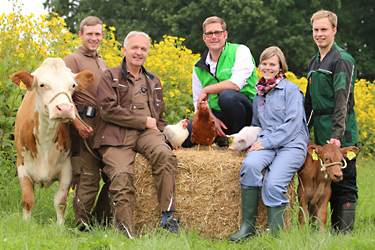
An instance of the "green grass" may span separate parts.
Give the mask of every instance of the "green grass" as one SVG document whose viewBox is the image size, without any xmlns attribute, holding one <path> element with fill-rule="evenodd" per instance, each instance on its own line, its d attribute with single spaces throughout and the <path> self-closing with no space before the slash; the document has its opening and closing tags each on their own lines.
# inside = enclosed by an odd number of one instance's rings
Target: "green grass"
<svg viewBox="0 0 375 250">
<path fill-rule="evenodd" d="M 233 243 L 226 240 L 219 240 L 200 237 L 194 230 L 184 230 L 178 235 L 172 235 L 160 229 L 147 229 L 143 236 L 133 239 L 127 239 L 120 233 L 110 227 L 105 228 L 97 226 L 89 233 L 83 233 L 74 228 L 74 216 L 72 208 L 72 202 L 70 197 L 66 214 L 65 225 L 61 227 L 56 225 L 56 217 L 53 205 L 53 197 L 57 186 L 57 182 L 49 189 L 35 188 L 36 198 L 36 203 L 31 219 L 28 223 L 22 219 L 21 199 L 21 191 L 13 163 L 0 159 L 0 249 L 294 249 L 312 249 L 316 250 L 325 249 L 375 249 L 375 172 L 375 159 L 357 159 L 358 175 L 359 197 L 357 204 L 357 214 L 354 232 L 346 235 L 334 235 L 329 232 L 329 220 L 327 231 L 322 233 L 313 226 L 302 227 L 298 224 L 296 212 L 292 215 L 292 226 L 288 229 L 275 236 L 264 234 L 242 243 Z M 298 206 L 294 209 L 298 212 Z"/>
</svg>

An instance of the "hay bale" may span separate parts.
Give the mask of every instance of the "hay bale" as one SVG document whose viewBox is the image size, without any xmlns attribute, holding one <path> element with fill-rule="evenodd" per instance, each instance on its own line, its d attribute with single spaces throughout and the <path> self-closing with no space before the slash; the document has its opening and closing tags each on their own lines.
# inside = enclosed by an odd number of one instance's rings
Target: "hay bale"
<svg viewBox="0 0 375 250">
<path fill-rule="evenodd" d="M 173 216 L 180 218 L 181 226 L 189 228 L 196 228 L 201 236 L 223 239 L 232 234 L 236 233 L 240 226 L 241 222 L 241 204 L 240 185 L 238 182 L 241 163 L 246 154 L 239 154 L 222 148 L 214 147 L 214 151 L 208 151 L 208 147 L 202 147 L 198 153 L 195 148 L 174 151 L 179 163 L 178 166 L 178 173 L 176 181 L 176 206 L 177 210 Z M 151 168 L 143 156 L 138 154 L 135 161 L 136 167 L 136 172 L 134 181 L 136 189 L 136 205 L 134 217 L 137 230 L 140 231 L 144 226 L 149 227 L 158 227 L 160 223 L 160 209 L 157 200 L 156 192 L 151 174 Z M 267 228 L 267 210 L 260 197 L 259 204 L 257 221 L 256 226 L 261 230 Z M 288 185 L 288 196 L 291 206 L 295 196 L 294 185 Z M 288 226 L 290 215 L 290 206 L 286 213 L 286 223 Z"/>
</svg>

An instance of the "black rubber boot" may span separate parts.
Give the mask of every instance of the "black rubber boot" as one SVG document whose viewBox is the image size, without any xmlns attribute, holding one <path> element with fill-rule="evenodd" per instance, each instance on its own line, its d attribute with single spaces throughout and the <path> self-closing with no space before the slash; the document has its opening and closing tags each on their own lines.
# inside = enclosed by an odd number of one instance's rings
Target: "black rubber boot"
<svg viewBox="0 0 375 250">
<path fill-rule="evenodd" d="M 355 217 L 356 203 L 354 202 L 347 202 L 345 203 L 337 206 L 333 205 L 333 212 L 332 209 L 332 203 L 331 205 L 331 209 L 332 213 L 331 220 L 332 227 L 334 231 L 344 233 L 353 231 L 354 227 Z"/>
<path fill-rule="evenodd" d="M 336 203 L 330 202 L 331 216 L 331 227 L 333 231 L 338 232 L 339 230 L 339 219 L 338 215 L 339 209 L 339 205 Z"/>
<path fill-rule="evenodd" d="M 242 219 L 242 223 L 239 232 L 238 232 L 230 237 L 230 241 L 242 241 L 255 234 L 255 223 L 258 209 L 258 205 L 259 187 L 253 187 L 249 188 L 241 188 Z"/>
<path fill-rule="evenodd" d="M 274 207 L 267 207 L 268 221 L 268 227 L 273 235 L 279 232 L 284 226 L 284 222 L 286 206 L 284 205 L 280 205 L 282 206 Z"/>
</svg>

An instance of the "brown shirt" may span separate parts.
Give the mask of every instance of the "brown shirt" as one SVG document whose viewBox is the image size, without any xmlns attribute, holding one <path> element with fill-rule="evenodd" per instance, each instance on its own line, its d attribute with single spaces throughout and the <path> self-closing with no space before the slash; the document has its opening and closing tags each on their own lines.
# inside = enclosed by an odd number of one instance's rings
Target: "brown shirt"
<svg viewBox="0 0 375 250">
<path fill-rule="evenodd" d="M 142 72 L 138 77 L 135 78 L 130 72 L 128 72 L 129 80 L 133 81 L 134 87 L 132 102 L 132 106 L 131 109 L 138 113 L 151 117 L 151 114 L 149 106 L 149 100 L 147 92 L 146 77 Z"/>
<path fill-rule="evenodd" d="M 100 82 L 101 76 L 107 68 L 106 62 L 96 53 L 92 53 L 87 50 L 82 46 L 77 49 L 78 50 L 67 56 L 66 56 L 64 60 L 67 66 L 71 69 L 73 73 L 78 73 L 84 70 L 90 70 L 94 75 L 94 80 L 92 84 L 88 87 L 82 91 L 78 92 L 74 92 L 73 96 L 73 100 L 76 105 L 90 106 L 97 107 L 97 102 L 96 98 L 97 88 Z"/>
</svg>

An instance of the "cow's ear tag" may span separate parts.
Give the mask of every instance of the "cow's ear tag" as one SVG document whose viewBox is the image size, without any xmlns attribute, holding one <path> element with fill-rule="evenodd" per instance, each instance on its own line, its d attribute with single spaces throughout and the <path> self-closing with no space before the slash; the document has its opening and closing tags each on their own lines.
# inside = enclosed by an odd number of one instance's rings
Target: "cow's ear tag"
<svg viewBox="0 0 375 250">
<path fill-rule="evenodd" d="M 20 80 L 20 82 L 19 86 L 21 90 L 27 90 L 27 88 L 25 84 L 24 84 L 22 80 Z"/>
<path fill-rule="evenodd" d="M 347 152 L 347 157 L 350 161 L 351 160 L 356 157 L 356 154 L 354 152 L 350 151 Z"/>
<path fill-rule="evenodd" d="M 318 160 L 318 156 L 315 151 L 315 150 L 314 148 L 312 155 L 312 159 L 314 160 Z"/>
</svg>

